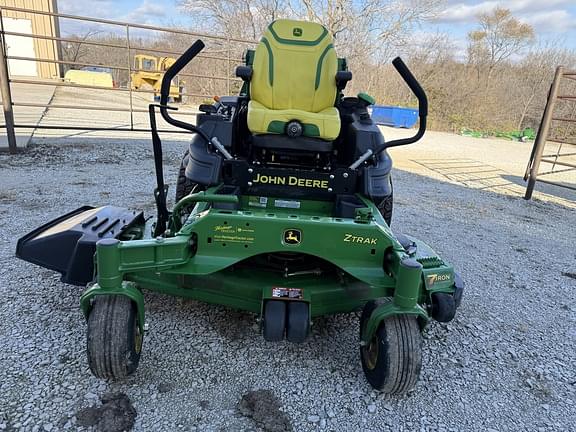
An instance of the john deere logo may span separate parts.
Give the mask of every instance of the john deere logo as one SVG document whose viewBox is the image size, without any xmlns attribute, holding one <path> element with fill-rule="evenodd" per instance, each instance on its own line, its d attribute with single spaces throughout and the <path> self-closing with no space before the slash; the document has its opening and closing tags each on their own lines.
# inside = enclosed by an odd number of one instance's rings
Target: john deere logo
<svg viewBox="0 0 576 432">
<path fill-rule="evenodd" d="M 302 236 L 302 232 L 300 230 L 294 229 L 288 229 L 290 230 L 285 230 L 283 234 L 283 240 L 285 244 L 290 245 L 297 245 L 301 243 Z"/>
<path fill-rule="evenodd" d="M 303 30 L 300 28 L 294 28 L 293 31 L 293 36 L 297 37 L 301 37 L 303 33 Z"/>
</svg>

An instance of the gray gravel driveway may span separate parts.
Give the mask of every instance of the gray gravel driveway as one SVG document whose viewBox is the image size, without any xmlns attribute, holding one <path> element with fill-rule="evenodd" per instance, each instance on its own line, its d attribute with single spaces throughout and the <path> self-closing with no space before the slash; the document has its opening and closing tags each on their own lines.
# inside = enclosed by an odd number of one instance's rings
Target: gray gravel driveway
<svg viewBox="0 0 576 432">
<path fill-rule="evenodd" d="M 78 306 L 81 289 L 61 284 L 57 274 L 14 258 L 15 240 L 44 222 L 82 205 L 111 204 L 143 209 L 152 215 L 153 163 L 150 145 L 128 140 L 116 142 L 100 141 L 62 145 L 38 144 L 18 157 L 0 156 L 0 430 L 103 430 L 107 428 L 98 416 L 117 411 L 98 410 L 106 393 L 124 393 L 136 412 L 134 430 L 238 431 L 243 430 L 416 431 L 573 431 L 576 419 L 576 210 L 552 201 L 538 200 L 527 202 L 517 196 L 468 187 L 458 182 L 401 169 L 394 170 L 396 200 L 392 228 L 424 239 L 461 272 L 468 288 L 456 319 L 448 324 L 432 323 L 426 330 L 422 378 L 412 395 L 391 398 L 372 390 L 363 377 L 358 354 L 358 314 L 337 315 L 314 320 L 313 335 L 302 345 L 266 343 L 259 334 L 255 315 L 151 293 L 146 295 L 147 320 L 150 327 L 145 339 L 143 357 L 136 375 L 123 382 L 109 383 L 91 377 L 85 357 L 85 323 Z M 186 145 L 181 142 L 165 143 L 167 174 L 173 187 L 177 165 Z"/>
</svg>

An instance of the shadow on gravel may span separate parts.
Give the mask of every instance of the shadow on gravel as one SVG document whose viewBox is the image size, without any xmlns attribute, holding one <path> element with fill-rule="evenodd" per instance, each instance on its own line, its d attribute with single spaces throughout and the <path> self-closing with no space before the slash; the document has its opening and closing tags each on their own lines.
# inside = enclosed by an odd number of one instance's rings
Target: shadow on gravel
<svg viewBox="0 0 576 432">
<path fill-rule="evenodd" d="M 570 200 L 576 200 L 576 183 L 572 183 L 555 179 L 554 176 L 544 176 L 540 175 L 539 179 L 543 176 L 542 180 L 557 182 L 559 185 L 552 185 L 537 181 L 536 190 L 546 194 Z M 525 188 L 527 183 L 520 176 L 508 175 L 503 175 L 502 178 Z"/>
<path fill-rule="evenodd" d="M 481 189 L 498 193 L 508 193 L 523 196 L 527 184 L 522 177 L 518 176 L 512 175 L 501 169 L 477 160 L 462 158 L 443 158 L 439 159 L 414 159 L 412 161 L 452 181 L 458 182 L 467 187 L 473 189 Z M 555 180 L 553 176 L 548 176 L 544 179 L 550 181 L 555 181 L 562 186 L 557 186 L 539 182 L 536 187 L 536 190 L 549 195 L 568 200 L 575 200 L 576 194 L 572 189 L 576 188 L 576 184 L 563 181 Z"/>
<path fill-rule="evenodd" d="M 94 168 L 98 165 L 102 166 L 130 164 L 140 161 L 153 160 L 153 152 L 150 140 L 128 139 L 123 139 L 118 142 L 112 140 L 75 138 L 58 144 L 39 142 L 24 149 L 15 156 L 7 154 L 0 154 L 0 168 L 29 167 L 34 168 L 38 167 L 51 168 L 61 166 L 69 167 Z M 166 140 L 166 144 L 173 144 L 165 149 L 164 158 L 166 164 L 174 164 L 179 163 L 179 159 L 186 146 L 186 142 Z M 169 148 L 178 148 L 177 155 L 170 153 Z"/>
<path fill-rule="evenodd" d="M 93 427 L 96 432 L 119 432 L 131 430 L 133 427 L 137 413 L 126 393 L 115 393 L 113 394 L 106 394 L 101 397 L 102 405 L 89 407 L 79 410 L 76 415 L 78 425 L 85 427 Z"/>
<path fill-rule="evenodd" d="M 92 164 L 105 165 L 119 165 L 128 161 L 135 162 L 153 158 L 151 146 L 140 146 L 141 150 L 135 152 L 133 143 L 121 143 L 107 146 L 100 144 L 81 142 L 76 142 L 64 145 L 38 144 L 29 147 L 22 151 L 16 156 L 0 155 L 0 168 L 27 167 L 53 167 L 57 166 L 76 167 L 85 167 Z"/>
<path fill-rule="evenodd" d="M 258 390 L 251 391 L 243 395 L 237 406 L 240 413 L 246 417 L 253 419 L 261 429 L 267 432 L 289 432 L 293 430 L 292 426 L 289 419 L 285 413 L 280 410 L 281 404 L 270 390 Z"/>
</svg>

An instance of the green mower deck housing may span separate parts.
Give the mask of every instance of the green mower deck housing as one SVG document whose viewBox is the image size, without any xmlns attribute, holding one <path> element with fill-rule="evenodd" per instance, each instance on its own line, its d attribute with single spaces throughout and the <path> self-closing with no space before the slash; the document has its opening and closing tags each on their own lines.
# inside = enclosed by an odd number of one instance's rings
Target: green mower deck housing
<svg viewBox="0 0 576 432">
<path fill-rule="evenodd" d="M 137 287 L 260 313 L 265 301 L 275 299 L 305 302 L 310 309 L 310 317 L 358 310 L 371 298 L 394 297 L 393 307 L 388 307 L 381 318 L 397 313 L 412 314 L 428 320 L 428 312 L 421 306 L 430 303 L 431 295 L 436 292 L 453 293 L 455 281 L 453 268 L 438 257 L 427 245 L 415 240 L 412 254 L 407 253 L 403 246 L 397 241 L 373 204 L 365 199 L 365 212 L 359 212 L 356 218 L 333 218 L 327 202 L 299 201 L 301 209 L 254 208 L 249 206 L 251 197 L 244 197 L 244 206 L 232 211 L 211 208 L 210 204 L 229 197 L 209 190 L 190 197 L 204 201 L 196 206 L 183 227 L 174 236 L 124 241 L 109 239 L 97 243 L 97 282 L 84 293 L 80 302 L 87 316 L 94 295 L 127 293 L 138 304 L 143 323 L 143 297 Z M 282 262 L 282 253 L 303 255 L 308 260 L 317 260 L 317 266 L 301 272 L 279 267 L 272 270 L 268 263 L 259 263 L 258 258 L 264 259 L 271 254 L 279 254 L 278 260 Z M 403 266 L 402 261 L 411 260 L 419 265 Z"/>
</svg>

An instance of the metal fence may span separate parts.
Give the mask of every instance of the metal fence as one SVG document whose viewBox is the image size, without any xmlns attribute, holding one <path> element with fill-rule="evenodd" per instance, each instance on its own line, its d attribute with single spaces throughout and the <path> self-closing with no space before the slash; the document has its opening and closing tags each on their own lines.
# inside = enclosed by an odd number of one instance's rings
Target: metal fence
<svg viewBox="0 0 576 432">
<path fill-rule="evenodd" d="M 524 199 L 531 199 L 535 185 L 537 181 L 575 190 L 575 186 L 551 180 L 540 177 L 563 173 L 576 170 L 576 130 L 576 86 L 561 85 L 565 83 L 576 84 L 576 71 L 567 71 L 560 65 L 556 71 L 549 93 L 543 116 L 525 173 L 524 180 L 528 182 Z M 566 106 L 560 110 L 558 106 L 558 101 L 571 103 L 571 106 Z M 545 163 L 547 168 L 544 172 L 539 170 L 541 163 Z M 550 151 L 546 144 L 555 144 L 555 148 Z"/>
<path fill-rule="evenodd" d="M 234 91 L 239 81 L 233 74 L 234 67 L 242 61 L 242 53 L 249 47 L 255 45 L 253 41 L 193 32 L 173 28 L 159 27 L 20 8 L 0 6 L 0 88 L 2 96 L 5 123 L 0 127 L 6 129 L 10 152 L 16 152 L 15 129 L 67 129 L 88 131 L 97 130 L 132 131 L 149 131 L 149 127 L 138 127 L 135 123 L 135 113 L 147 113 L 146 107 L 135 104 L 135 97 L 142 94 L 154 94 L 154 89 L 133 89 L 132 84 L 132 73 L 148 71 L 134 67 L 133 58 L 135 54 L 146 54 L 178 57 L 196 39 L 201 38 L 208 48 L 198 56 L 199 61 L 213 62 L 207 73 L 195 73 L 189 69 L 178 75 L 188 83 L 181 96 L 191 102 L 217 94 L 214 90 L 228 94 Z M 49 86 L 104 91 L 126 94 L 125 106 L 92 104 L 61 104 L 54 100 L 48 104 L 14 101 L 12 97 L 12 84 L 25 84 L 39 86 Z M 28 124 L 15 118 L 13 107 L 19 107 L 95 111 L 120 112 L 128 113 L 129 119 L 126 126 L 113 128 L 85 123 L 71 125 L 61 124 Z M 23 33 L 5 30 L 4 20 L 8 13 L 19 13 L 46 15 L 58 20 L 62 29 L 62 21 L 106 27 L 108 38 L 99 35 L 92 37 L 57 36 Z M 58 52 L 64 52 L 64 48 L 72 44 L 93 50 L 104 49 L 108 52 L 123 52 L 114 63 L 102 57 L 88 62 L 82 59 L 29 57 L 8 54 L 6 36 L 20 37 L 53 41 L 58 47 Z M 87 67 L 109 68 L 116 76 L 122 77 L 120 85 L 109 88 L 89 85 L 74 84 L 63 79 L 63 69 L 77 69 Z M 10 60 L 57 64 L 61 72 L 59 77 L 49 80 L 32 77 L 15 77 L 10 75 L 8 64 Z M 180 40 L 180 46 L 172 46 L 162 46 L 162 42 L 173 41 Z M 184 112 L 180 111 L 178 115 L 195 115 L 195 110 Z M 204 86 L 193 85 L 204 81 Z"/>
</svg>

